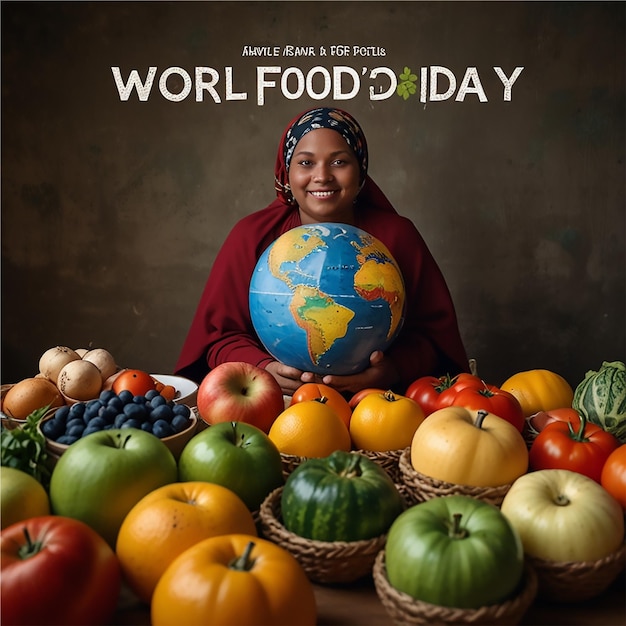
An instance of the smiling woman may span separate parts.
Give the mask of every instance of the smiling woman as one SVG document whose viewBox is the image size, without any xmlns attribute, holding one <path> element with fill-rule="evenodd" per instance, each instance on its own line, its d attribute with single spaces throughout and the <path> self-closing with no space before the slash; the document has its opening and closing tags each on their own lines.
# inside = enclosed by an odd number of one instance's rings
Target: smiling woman
<svg viewBox="0 0 626 626">
<path fill-rule="evenodd" d="M 374 387 L 402 391 L 419 376 L 429 374 L 455 374 L 468 369 L 468 360 L 460 335 L 453 303 L 443 275 L 422 237 L 412 222 L 399 214 L 368 174 L 369 155 L 366 138 L 358 122 L 348 112 L 335 108 L 323 107 L 309 110 L 295 117 L 284 131 L 279 143 L 274 175 L 277 198 L 267 207 L 240 220 L 228 236 L 216 258 L 176 367 L 177 373 L 200 382 L 209 370 L 226 361 L 245 361 L 268 370 L 278 381 L 285 395 L 291 395 L 304 383 L 321 382 L 343 393 Z M 262 345 L 253 325 L 249 305 L 249 289 L 253 273 L 261 255 L 282 235 L 295 228 L 320 222 L 346 224 L 362 230 L 383 243 L 397 263 L 405 284 L 406 306 L 401 330 L 391 346 L 374 348 L 365 367 L 360 371 L 340 375 L 322 374 L 302 370 L 277 361 Z"/>
</svg>

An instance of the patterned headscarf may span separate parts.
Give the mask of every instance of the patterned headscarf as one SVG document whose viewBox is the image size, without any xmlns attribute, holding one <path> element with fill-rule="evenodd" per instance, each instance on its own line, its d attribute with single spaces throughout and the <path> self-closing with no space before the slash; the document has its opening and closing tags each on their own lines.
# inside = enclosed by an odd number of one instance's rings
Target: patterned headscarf
<svg viewBox="0 0 626 626">
<path fill-rule="evenodd" d="M 298 142 L 308 132 L 321 128 L 327 128 L 337 131 L 344 139 L 353 151 L 358 161 L 360 172 L 360 185 L 363 186 L 367 177 L 368 161 L 368 152 L 366 138 L 358 122 L 348 112 L 335 108 L 322 107 L 309 110 L 299 115 L 292 120 L 284 132 L 279 146 L 275 170 L 275 187 L 278 196 L 291 205 L 294 201 L 289 184 L 289 169 L 293 153 Z"/>
</svg>

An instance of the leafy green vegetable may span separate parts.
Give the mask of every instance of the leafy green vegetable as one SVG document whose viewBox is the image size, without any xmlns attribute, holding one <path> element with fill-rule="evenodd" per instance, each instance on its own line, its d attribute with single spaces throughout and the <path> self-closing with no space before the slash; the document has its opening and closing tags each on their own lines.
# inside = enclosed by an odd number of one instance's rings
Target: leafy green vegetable
<svg viewBox="0 0 626 626">
<path fill-rule="evenodd" d="M 49 405 L 32 412 L 27 418 L 24 426 L 11 429 L 2 426 L 0 437 L 0 465 L 19 469 L 33 476 L 47 489 L 49 485 L 51 472 L 48 462 L 48 454 L 46 450 L 46 441 L 44 436 L 38 429 L 38 424 L 50 407 Z"/>
<path fill-rule="evenodd" d="M 615 436 L 622 443 L 626 443 L 626 365 L 620 361 L 608 362 L 604 361 L 598 371 L 587 371 L 584 380 L 575 388 L 572 407 L 586 417 L 588 421 L 598 425 Z"/>
</svg>

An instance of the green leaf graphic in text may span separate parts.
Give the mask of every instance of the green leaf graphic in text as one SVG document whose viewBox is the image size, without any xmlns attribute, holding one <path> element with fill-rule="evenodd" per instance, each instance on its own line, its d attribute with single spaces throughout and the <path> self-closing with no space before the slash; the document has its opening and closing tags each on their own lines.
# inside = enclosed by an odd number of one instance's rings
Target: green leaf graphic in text
<svg viewBox="0 0 626 626">
<path fill-rule="evenodd" d="M 416 82 L 418 77 L 416 74 L 412 73 L 409 67 L 405 66 L 403 72 L 399 76 L 400 81 L 399 82 L 396 90 L 398 95 L 406 100 L 417 92 Z"/>
</svg>

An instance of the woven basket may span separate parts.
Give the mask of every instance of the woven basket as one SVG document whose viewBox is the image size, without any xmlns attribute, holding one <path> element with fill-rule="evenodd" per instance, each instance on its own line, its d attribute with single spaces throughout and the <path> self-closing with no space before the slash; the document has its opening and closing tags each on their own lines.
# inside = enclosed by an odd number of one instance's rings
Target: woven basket
<svg viewBox="0 0 626 626">
<path fill-rule="evenodd" d="M 399 468 L 402 482 L 407 488 L 415 502 L 423 502 L 439 496 L 455 495 L 457 494 L 470 496 L 500 507 L 505 496 L 512 484 L 508 484 L 492 487 L 475 487 L 450 483 L 427 476 L 416 471 L 412 466 L 410 460 L 410 447 L 402 452 L 399 462 Z"/>
<path fill-rule="evenodd" d="M 353 582 L 371 573 L 376 556 L 385 545 L 386 534 L 372 539 L 350 542 L 327 542 L 313 540 L 301 537 L 289 531 L 282 525 L 280 509 L 283 487 L 279 487 L 270 493 L 261 505 L 260 512 L 262 536 L 290 552 L 302 566 L 310 580 L 314 582 L 331 584 Z"/>
<path fill-rule="evenodd" d="M 399 467 L 399 460 L 403 449 L 387 451 L 374 451 L 359 449 L 355 452 L 357 452 L 365 456 L 376 463 L 383 468 L 395 483 L 400 483 L 401 479 Z"/>
<path fill-rule="evenodd" d="M 290 454 L 280 453 L 282 463 L 283 475 L 285 479 L 301 464 L 309 458 Z"/>
<path fill-rule="evenodd" d="M 385 551 L 381 550 L 375 561 L 373 569 L 373 576 L 377 594 L 387 613 L 396 625 L 431 624 L 477 624 L 481 626 L 501 624 L 518 624 L 536 597 L 538 586 L 536 574 L 531 566 L 525 565 L 523 582 L 520 590 L 514 597 L 500 604 L 486 606 L 475 609 L 465 609 L 441 606 L 417 600 L 391 586 L 387 578 L 385 566 Z"/>
<path fill-rule="evenodd" d="M 539 585 L 539 595 L 542 599 L 562 603 L 573 603 L 587 600 L 599 595 L 611 585 L 626 566 L 626 544 L 622 544 L 616 551 L 604 558 L 595 561 L 579 562 L 557 562 L 529 557 L 530 562 L 537 574 Z"/>
</svg>

